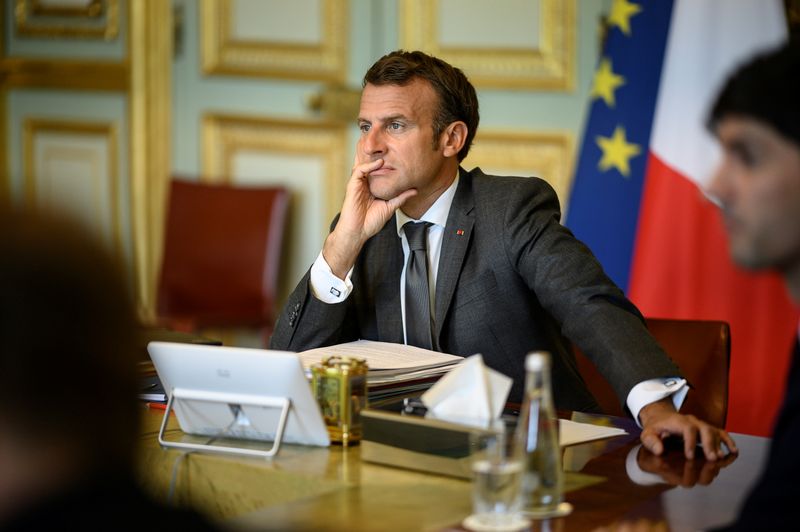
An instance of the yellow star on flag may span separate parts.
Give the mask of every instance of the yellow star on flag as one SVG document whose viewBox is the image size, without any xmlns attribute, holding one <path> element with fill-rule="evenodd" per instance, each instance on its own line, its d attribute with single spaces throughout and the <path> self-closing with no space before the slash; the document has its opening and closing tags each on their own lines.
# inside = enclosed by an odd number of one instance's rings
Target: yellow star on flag
<svg viewBox="0 0 800 532">
<path fill-rule="evenodd" d="M 609 107 L 615 107 L 615 96 L 614 91 L 621 86 L 625 84 L 625 77 L 613 73 L 611 61 L 607 58 L 603 58 L 596 72 L 595 72 L 591 94 L 592 99 L 598 97 L 602 98 Z"/>
<path fill-rule="evenodd" d="M 608 22 L 610 26 L 616 26 L 626 35 L 630 35 L 630 18 L 642 10 L 640 5 L 632 3 L 627 0 L 614 0 L 610 13 L 608 17 Z"/>
<path fill-rule="evenodd" d="M 628 177 L 630 173 L 629 162 L 630 158 L 641 154 L 641 146 L 627 142 L 625 130 L 622 126 L 618 125 L 611 137 L 596 136 L 596 142 L 603 154 L 598 166 L 601 171 L 606 171 L 612 167 L 616 168 L 623 176 Z"/>
</svg>

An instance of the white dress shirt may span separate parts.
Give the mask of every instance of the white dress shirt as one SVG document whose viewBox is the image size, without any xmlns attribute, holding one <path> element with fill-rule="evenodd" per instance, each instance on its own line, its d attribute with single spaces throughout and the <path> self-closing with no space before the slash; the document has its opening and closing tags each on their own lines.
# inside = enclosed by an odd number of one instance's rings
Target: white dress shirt
<svg viewBox="0 0 800 532">
<path fill-rule="evenodd" d="M 419 220 L 414 220 L 398 209 L 395 216 L 398 234 L 403 248 L 404 260 L 400 281 L 400 294 L 403 329 L 405 338 L 405 278 L 409 252 L 409 246 L 402 226 L 409 221 L 423 221 L 432 223 L 427 232 L 429 291 L 432 317 L 435 309 L 435 291 L 442 241 L 446 222 L 459 180 L 457 175 L 453 182 Z M 639 425 L 638 412 L 645 406 L 671 395 L 676 410 L 680 408 L 688 392 L 688 386 L 685 379 L 673 378 L 645 380 L 632 388 L 625 402 Z M 320 252 L 310 271 L 310 286 L 312 293 L 317 299 L 330 304 L 340 303 L 348 297 L 353 288 L 351 280 L 352 267 L 343 281 L 334 274 Z"/>
</svg>

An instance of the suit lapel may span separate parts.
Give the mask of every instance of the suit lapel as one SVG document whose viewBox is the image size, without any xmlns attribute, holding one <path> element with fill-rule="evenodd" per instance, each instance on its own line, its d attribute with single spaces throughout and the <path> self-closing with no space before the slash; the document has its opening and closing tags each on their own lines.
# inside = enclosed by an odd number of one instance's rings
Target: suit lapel
<svg viewBox="0 0 800 532">
<path fill-rule="evenodd" d="M 460 178 L 457 190 L 452 203 L 444 232 L 438 270 L 437 279 L 435 307 L 435 325 L 434 338 L 435 348 L 438 348 L 443 323 L 450 305 L 472 234 L 474 222 L 474 198 L 472 192 L 472 182 L 470 174 L 460 168 Z"/>
<path fill-rule="evenodd" d="M 374 282 L 367 284 L 375 287 L 374 302 L 377 321 L 378 336 L 380 341 L 399 343 L 403 343 L 404 339 L 402 325 L 400 294 L 400 285 L 399 281 L 403 265 L 403 255 L 401 243 L 396 230 L 396 221 L 393 216 L 378 234 L 373 237 L 374 243 L 375 260 L 370 262 L 375 270 Z"/>
</svg>

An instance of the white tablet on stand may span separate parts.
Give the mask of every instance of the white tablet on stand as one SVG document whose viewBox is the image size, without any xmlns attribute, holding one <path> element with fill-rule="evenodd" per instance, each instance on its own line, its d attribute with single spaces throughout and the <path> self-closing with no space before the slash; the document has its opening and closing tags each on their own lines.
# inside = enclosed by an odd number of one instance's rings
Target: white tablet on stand
<svg viewBox="0 0 800 532">
<path fill-rule="evenodd" d="M 253 456 L 272 457 L 277 453 L 282 442 L 309 445 L 328 446 L 330 442 L 319 407 L 313 396 L 298 356 L 290 352 L 220 346 L 210 346 L 160 342 L 152 342 L 147 345 L 149 353 L 168 398 L 167 410 L 159 433 L 159 443 L 165 447 Z M 164 432 L 169 415 L 174 410 L 182 431 L 191 434 L 274 442 L 272 448 L 267 451 L 230 446 L 171 441 L 164 439 Z"/>
</svg>

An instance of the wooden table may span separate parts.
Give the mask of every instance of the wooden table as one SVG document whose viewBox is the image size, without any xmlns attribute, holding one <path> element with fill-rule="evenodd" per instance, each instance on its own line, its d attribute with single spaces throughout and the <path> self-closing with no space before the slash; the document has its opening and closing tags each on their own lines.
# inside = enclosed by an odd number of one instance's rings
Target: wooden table
<svg viewBox="0 0 800 532">
<path fill-rule="evenodd" d="M 164 411 L 147 409 L 144 414 L 141 473 L 145 485 L 156 497 L 167 500 L 174 473 L 173 502 L 194 506 L 212 518 L 223 520 L 227 526 L 268 530 L 459 530 L 461 520 L 471 512 L 469 481 L 361 462 L 360 448 L 283 446 L 278 457 L 271 461 L 211 454 L 184 455 L 177 451 L 160 449 L 155 436 Z M 568 447 L 564 453 L 564 468 L 567 474 L 566 500 L 574 504 L 574 512 L 566 518 L 534 523 L 533 530 L 572 531 L 591 530 L 619 519 L 643 517 L 666 520 L 672 530 L 695 530 L 723 524 L 733 519 L 739 505 L 763 464 L 769 439 L 734 434 L 741 455 L 719 471 L 702 459 L 687 462 L 680 451 L 671 451 L 662 459 L 638 448 L 638 430 L 632 420 L 576 413 L 569 415 L 572 420 L 624 427 L 630 435 Z M 625 462 L 642 464 L 651 471 L 660 471 L 659 483 L 642 486 L 631 479 Z M 174 415 L 168 429 L 178 430 Z"/>
</svg>

